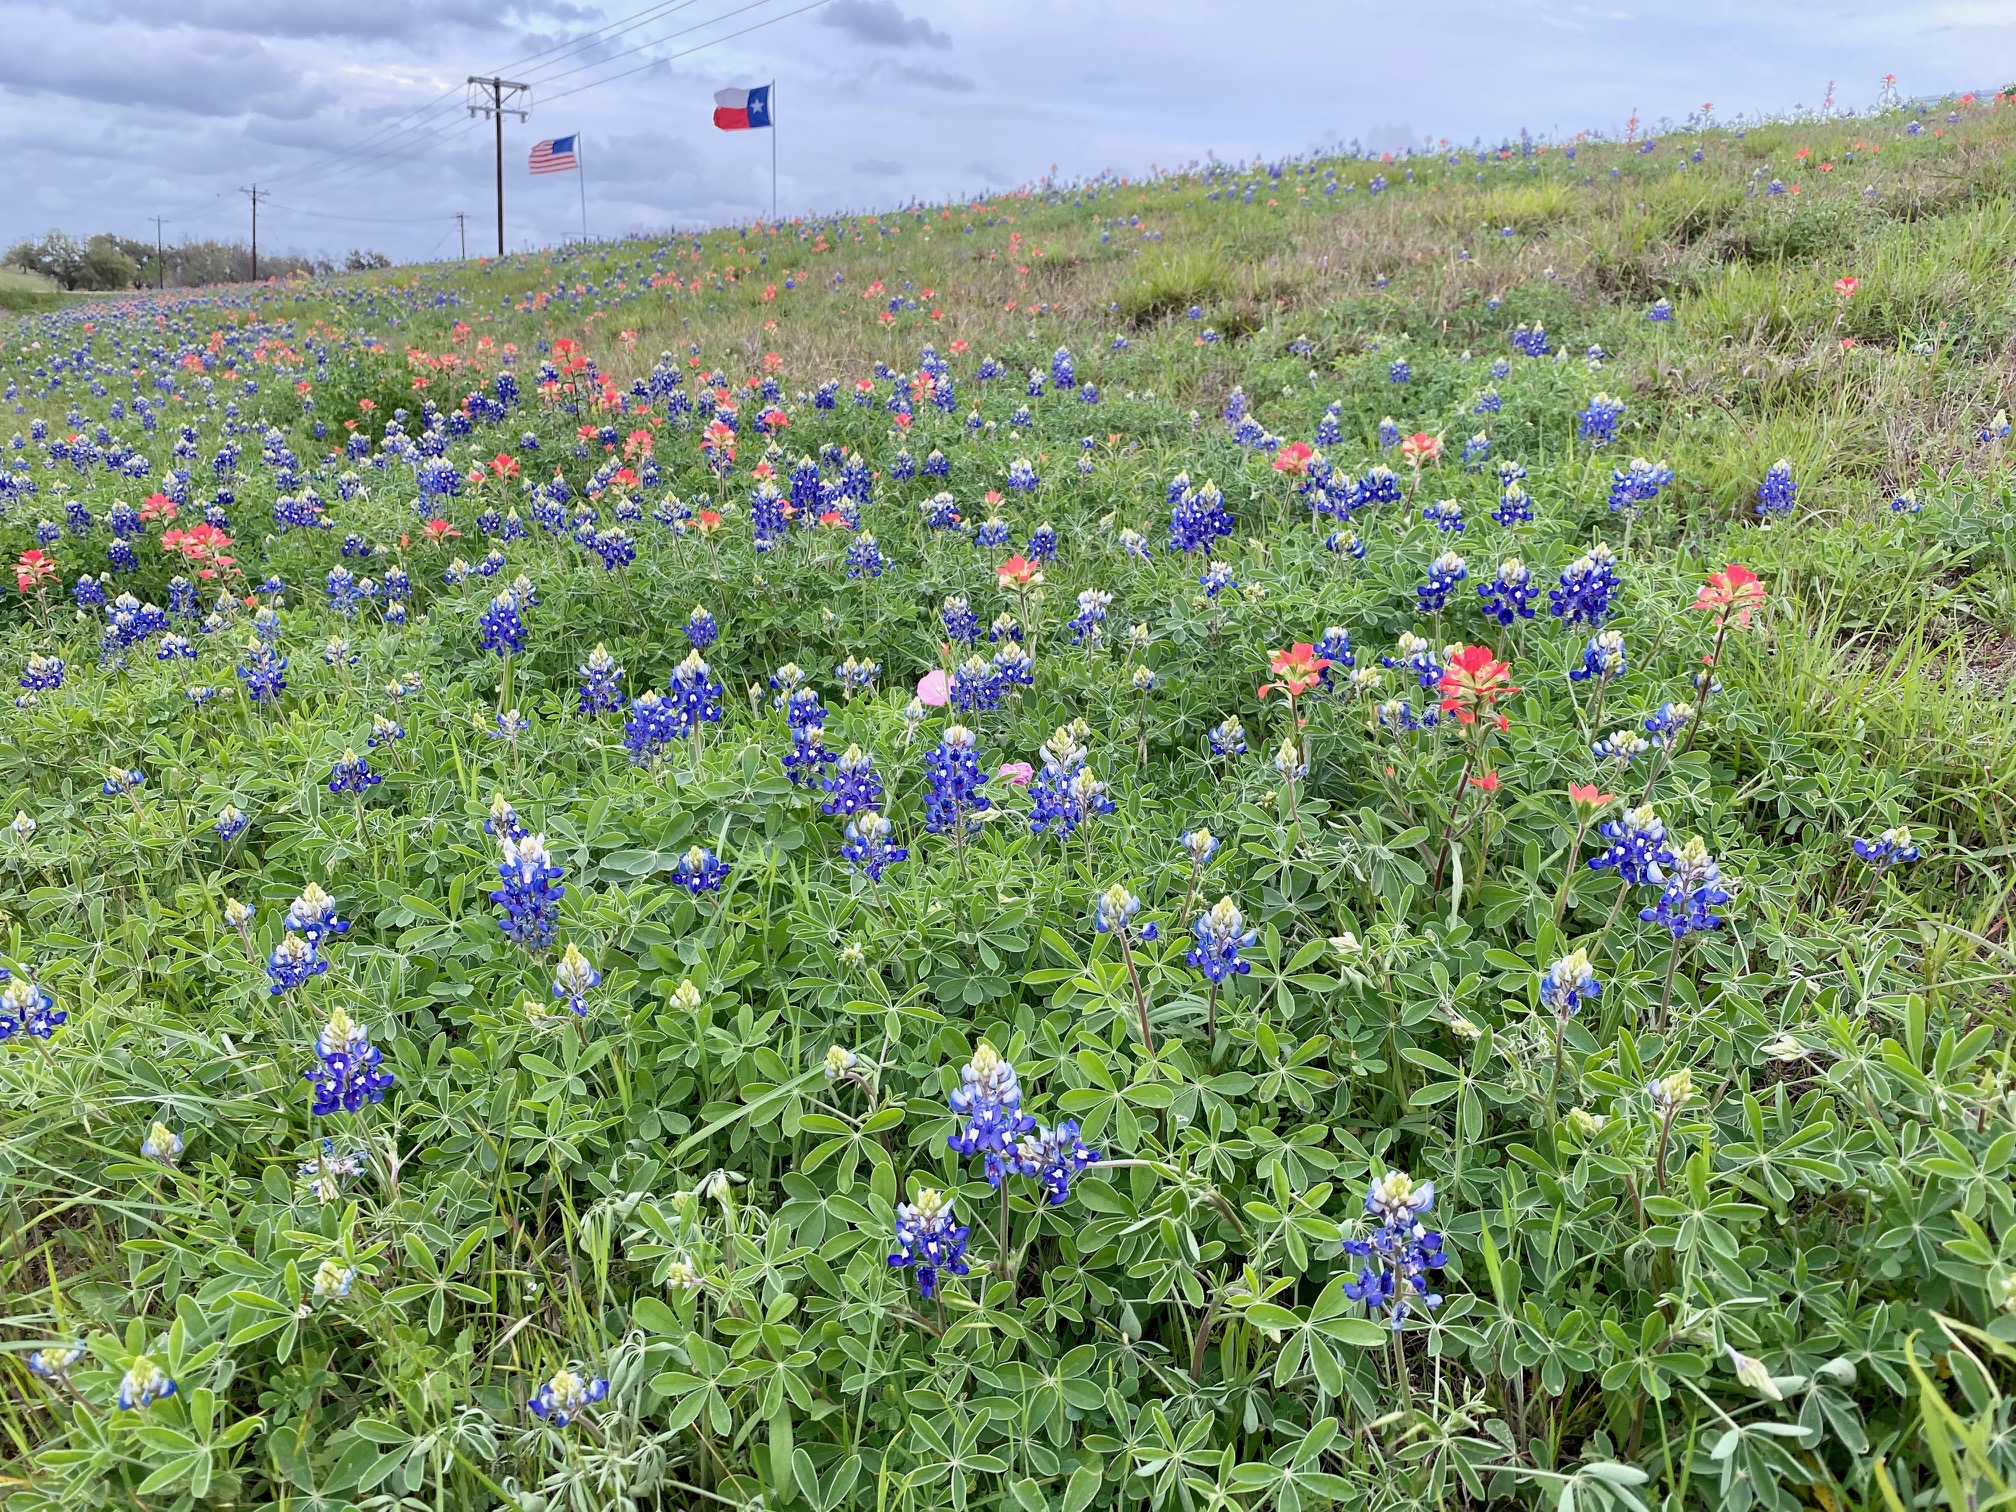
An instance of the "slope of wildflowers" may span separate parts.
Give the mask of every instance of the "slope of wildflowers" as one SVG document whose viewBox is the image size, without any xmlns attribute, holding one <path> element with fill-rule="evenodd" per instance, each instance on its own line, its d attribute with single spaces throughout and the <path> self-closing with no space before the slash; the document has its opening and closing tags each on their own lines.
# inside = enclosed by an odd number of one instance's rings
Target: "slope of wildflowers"
<svg viewBox="0 0 2016 1512">
<path fill-rule="evenodd" d="M 281 287 L 67 306 L 0 328 L 0 378 L 17 433 L 0 453 L 0 546 L 15 566 L 0 656 L 20 690 L 0 756 L 0 1205 L 0 1412 L 7 1507 L 1092 1508 L 1979 1506 L 2007 1495 L 2016 1316 L 2007 917 L 2016 577 L 2004 389 L 2016 340 L 2010 105 L 1963 102 L 1607 143 L 1260 165 Z"/>
</svg>

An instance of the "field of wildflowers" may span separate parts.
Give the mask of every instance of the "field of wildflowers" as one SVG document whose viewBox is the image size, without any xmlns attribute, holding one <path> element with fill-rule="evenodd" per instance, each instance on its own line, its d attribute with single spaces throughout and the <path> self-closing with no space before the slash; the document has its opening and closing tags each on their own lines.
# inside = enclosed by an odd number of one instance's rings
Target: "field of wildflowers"
<svg viewBox="0 0 2016 1512">
<path fill-rule="evenodd" d="M 2000 99 L 1602 141 L 1207 168 L 917 208 L 254 289 L 72 304 L 1 327 L 0 543 L 17 584 L 0 611 L 0 661 L 18 686 L 0 764 L 0 1115 L 0 1494 L 8 1507 L 1059 1509 L 1978 1507 L 2008 1500 L 2016 1471 L 2016 1092 L 2008 1003 L 2016 582 L 2006 391 L 2016 350 L 2016 108 Z"/>
</svg>

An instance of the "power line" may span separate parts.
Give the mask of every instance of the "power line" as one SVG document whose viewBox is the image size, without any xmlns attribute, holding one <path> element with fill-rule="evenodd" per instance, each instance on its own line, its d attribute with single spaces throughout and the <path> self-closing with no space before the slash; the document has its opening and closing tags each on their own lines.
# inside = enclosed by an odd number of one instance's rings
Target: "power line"
<svg viewBox="0 0 2016 1512">
<path fill-rule="evenodd" d="M 808 4 L 683 50 L 655 58 L 637 66 L 599 79 L 592 79 L 574 87 L 545 97 L 546 104 L 684 57 L 827 5 L 833 0 L 813 0 Z M 752 4 L 743 6 L 714 19 L 725 20 L 763 4 L 774 3 L 774 0 L 752 0 Z M 621 57 L 644 49 L 638 46 L 616 56 Z"/>
</svg>

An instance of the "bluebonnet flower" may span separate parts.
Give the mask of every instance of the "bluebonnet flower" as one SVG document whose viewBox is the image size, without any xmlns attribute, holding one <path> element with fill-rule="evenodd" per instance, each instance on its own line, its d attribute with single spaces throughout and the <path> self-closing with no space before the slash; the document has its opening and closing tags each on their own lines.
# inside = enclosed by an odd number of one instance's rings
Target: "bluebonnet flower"
<svg viewBox="0 0 2016 1512">
<path fill-rule="evenodd" d="M 669 700 L 665 707 L 671 718 L 671 736 L 691 737 L 703 723 L 719 723 L 722 718 L 722 685 L 712 680 L 709 666 L 696 648 L 673 670 L 668 683 Z"/>
<path fill-rule="evenodd" d="M 1708 852 L 1705 842 L 1697 835 L 1689 839 L 1674 855 L 1672 868 L 1656 905 L 1639 911 L 1641 921 L 1658 923 L 1669 930 L 1676 942 L 1689 933 L 1718 929 L 1724 921 L 1710 910 L 1731 900 L 1731 895 L 1721 885 L 1719 869 Z"/>
<path fill-rule="evenodd" d="M 1212 753 L 1217 756 L 1230 758 L 1245 754 L 1248 749 L 1242 722 L 1235 716 L 1229 716 L 1208 732 L 1207 737 Z"/>
<path fill-rule="evenodd" d="M 933 1188 L 922 1188 L 914 1202 L 897 1205 L 895 1225 L 896 1250 L 887 1257 L 890 1268 L 914 1268 L 922 1297 L 928 1300 L 935 1295 L 941 1270 L 955 1276 L 965 1276 L 970 1268 L 964 1258 L 970 1229 L 956 1222 L 951 1201 Z"/>
<path fill-rule="evenodd" d="M 1051 362 L 1051 376 L 1055 387 L 1061 390 L 1068 390 L 1074 386 L 1075 379 L 1073 357 L 1067 348 L 1060 347 L 1053 354 Z"/>
<path fill-rule="evenodd" d="M 107 601 L 105 592 L 99 581 L 88 574 L 79 576 L 72 590 L 73 599 L 80 608 L 104 605 Z"/>
<path fill-rule="evenodd" d="M 1551 613 L 1566 624 L 1600 625 L 1610 612 L 1612 597 L 1619 586 L 1615 555 L 1606 544 L 1598 542 L 1590 551 L 1562 570 L 1557 586 L 1549 594 Z"/>
<path fill-rule="evenodd" d="M 1325 548 L 1334 553 L 1345 554 L 1361 561 L 1365 556 L 1367 548 L 1356 531 L 1331 532 L 1325 539 Z"/>
<path fill-rule="evenodd" d="M 1393 361 L 1389 365 L 1389 382 L 1393 384 L 1404 384 L 1410 381 L 1411 375 L 1410 364 L 1402 357 Z"/>
<path fill-rule="evenodd" d="M 1453 498 L 1428 503 L 1422 510 L 1423 520 L 1434 524 L 1441 533 L 1463 533 L 1465 526 L 1462 505 Z"/>
<path fill-rule="evenodd" d="M 1523 323 L 1514 330 L 1511 339 L 1512 346 L 1522 354 L 1532 358 L 1545 357 L 1550 351 L 1549 340 L 1544 326 L 1536 323 L 1530 327 Z"/>
<path fill-rule="evenodd" d="M 1374 465 L 1358 478 L 1353 488 L 1353 500 L 1357 506 L 1366 507 L 1399 502 L 1402 495 L 1398 473 L 1383 465 Z"/>
<path fill-rule="evenodd" d="M 1510 626 L 1516 618 L 1534 618 L 1533 602 L 1539 595 L 1539 586 L 1533 582 L 1531 572 L 1519 558 L 1509 558 L 1501 561 L 1492 580 L 1476 586 L 1485 615 L 1503 626 Z"/>
<path fill-rule="evenodd" d="M 392 1073 L 381 1069 L 383 1051 L 371 1042 L 366 1026 L 353 1020 L 341 1006 L 333 1009 L 315 1044 L 317 1063 L 301 1074 L 312 1085 L 311 1115 L 326 1116 L 341 1110 L 356 1114 L 366 1102 L 380 1103 L 395 1079 Z"/>
<path fill-rule="evenodd" d="M 381 748 L 391 751 L 406 734 L 404 726 L 394 719 L 381 713 L 373 716 L 372 732 L 367 739 L 367 745 L 372 748 Z"/>
<path fill-rule="evenodd" d="M 45 1040 L 52 1038 L 55 1028 L 67 1022 L 67 1011 L 57 1009 L 52 994 L 25 976 L 9 974 L 0 990 L 0 1041 L 9 1040 L 18 1033 Z"/>
<path fill-rule="evenodd" d="M 696 606 L 686 621 L 685 632 L 690 644 L 694 649 L 703 651 L 718 638 L 719 631 L 717 621 L 705 608 Z"/>
<path fill-rule="evenodd" d="M 1631 762 L 1651 748 L 1651 743 L 1631 730 L 1619 729 L 1593 743 L 1591 748 L 1593 756 L 1600 761 L 1616 760 L 1621 768 L 1629 766 Z"/>
<path fill-rule="evenodd" d="M 840 755 L 834 772 L 822 780 L 821 786 L 831 797 L 822 804 L 822 812 L 829 815 L 852 815 L 877 808 L 882 795 L 882 783 L 869 757 L 858 744 L 850 746 Z"/>
<path fill-rule="evenodd" d="M 1142 907 L 1141 900 L 1128 891 L 1124 885 L 1116 883 L 1099 896 L 1095 908 L 1095 930 L 1100 933 L 1108 933 L 1126 936 L 1132 934 L 1132 921 Z M 1151 922 L 1140 930 L 1137 937 L 1144 941 L 1153 941 L 1159 933 L 1158 926 Z"/>
<path fill-rule="evenodd" d="M 597 530 L 590 538 L 588 544 L 600 561 L 605 571 L 612 571 L 635 561 L 634 541 L 620 525 Z"/>
<path fill-rule="evenodd" d="M 119 1409 L 129 1411 L 145 1410 L 154 1401 L 173 1396 L 177 1389 L 175 1381 L 144 1354 L 136 1357 L 121 1379 L 116 1398 Z"/>
<path fill-rule="evenodd" d="M 1684 729 L 1694 716 L 1695 708 L 1691 703 L 1667 701 L 1644 720 L 1644 727 L 1654 746 L 1664 746 Z"/>
<path fill-rule="evenodd" d="M 862 659 L 850 654 L 845 661 L 835 666 L 835 674 L 841 686 L 844 699 L 850 700 L 854 695 L 871 690 L 881 670 L 880 664 L 870 659 Z"/>
<path fill-rule="evenodd" d="M 302 936 L 289 932 L 274 948 L 268 958 L 267 971 L 272 983 L 270 990 L 275 997 L 302 986 L 309 977 L 326 974 L 329 963 Z"/>
<path fill-rule="evenodd" d="M 88 1350 L 81 1340 L 74 1344 L 33 1350 L 28 1355 L 27 1366 L 31 1374 L 46 1380 L 67 1381 L 67 1372 L 84 1358 Z"/>
<path fill-rule="evenodd" d="M 551 992 L 553 997 L 563 1000 L 577 1017 L 585 1017 L 587 1012 L 586 994 L 601 983 L 603 977 L 575 945 L 570 942 L 556 967 Z"/>
<path fill-rule="evenodd" d="M 887 818 L 872 810 L 857 813 L 846 825 L 840 850 L 842 860 L 862 870 L 872 883 L 878 882 L 887 866 L 908 859 L 908 848 L 892 844 L 894 826 Z"/>
<path fill-rule="evenodd" d="M 626 702 L 619 688 L 624 671 L 604 645 L 599 642 L 578 670 L 582 679 L 578 691 L 578 708 L 581 715 L 593 715 L 620 710 Z"/>
<path fill-rule="evenodd" d="M 1014 1068 L 983 1039 L 961 1073 L 961 1084 L 948 1098 L 951 1111 L 965 1122 L 963 1128 L 948 1137 L 948 1147 L 963 1156 L 981 1155 L 989 1184 L 997 1188 L 1012 1170 L 1018 1139 L 1036 1128 L 1036 1121 L 1022 1111 L 1022 1095 Z"/>
<path fill-rule="evenodd" d="M 1005 639 L 1019 644 L 1025 637 L 1024 628 L 1012 612 L 1004 611 L 994 619 L 989 629 L 988 636 L 990 642 L 999 643 Z"/>
<path fill-rule="evenodd" d="M 227 844 L 236 839 L 249 824 L 249 818 L 236 805 L 228 804 L 219 813 L 212 827 L 221 840 Z"/>
<path fill-rule="evenodd" d="M 32 692 L 56 690 L 63 685 L 66 663 L 61 657 L 30 655 L 18 684 L 25 690 Z"/>
<path fill-rule="evenodd" d="M 562 868 L 554 864 L 541 834 L 517 838 L 505 837 L 502 847 L 503 858 L 497 870 L 503 885 L 489 893 L 490 900 L 502 910 L 500 925 L 508 939 L 529 949 L 542 949 L 551 943 L 557 926 L 558 910 L 565 891 Z"/>
<path fill-rule="evenodd" d="M 1487 434 L 1480 431 L 1465 441 L 1462 453 L 1462 462 L 1465 471 L 1473 472 L 1481 471 L 1483 464 L 1488 458 L 1491 444 Z"/>
<path fill-rule="evenodd" d="M 565 1428 L 589 1406 L 604 1399 L 609 1389 L 609 1381 L 599 1377 L 585 1379 L 571 1369 L 561 1369 L 528 1399 L 528 1408 L 535 1415 L 552 1423 L 555 1428 Z"/>
<path fill-rule="evenodd" d="M 978 821 L 970 817 L 992 808 L 991 800 L 978 790 L 989 780 L 979 767 L 976 738 L 966 726 L 954 724 L 947 727 L 937 746 L 925 758 L 927 784 L 927 831 L 937 834 L 971 829 Z"/>
<path fill-rule="evenodd" d="M 1025 458 L 1016 458 L 1010 465 L 1006 477 L 1006 486 L 1012 490 L 1026 492 L 1035 490 L 1039 485 L 1039 478 L 1032 464 Z"/>
<path fill-rule="evenodd" d="M 1670 301 L 1662 297 L 1654 302 L 1647 312 L 1646 318 L 1650 321 L 1657 323 L 1670 322 L 1673 316 L 1673 309 Z"/>
<path fill-rule="evenodd" d="M 782 758 L 786 774 L 794 786 L 809 787 L 820 785 L 822 768 L 833 764 L 837 758 L 823 745 L 823 727 L 814 723 L 792 727 L 792 751 Z"/>
<path fill-rule="evenodd" d="M 1018 686 L 1033 686 L 1033 657 L 1017 643 L 1009 641 L 996 652 L 992 664 L 992 671 L 1002 695 L 1007 696 Z"/>
<path fill-rule="evenodd" d="M 1369 1311 L 1386 1310 L 1391 1328 L 1398 1331 L 1416 1303 L 1431 1309 L 1443 1301 L 1440 1295 L 1430 1290 L 1427 1273 L 1442 1268 L 1446 1262 L 1440 1235 L 1427 1229 L 1418 1221 L 1433 1205 L 1433 1182 L 1414 1185 L 1404 1171 L 1392 1171 L 1372 1182 L 1366 1200 L 1366 1210 L 1380 1225 L 1368 1238 L 1344 1240 L 1344 1251 L 1368 1262 L 1344 1288 L 1346 1297 L 1366 1305 Z"/>
<path fill-rule="evenodd" d="M 482 648 L 504 657 L 525 650 L 527 634 L 516 593 L 508 589 L 495 597 L 479 618 L 479 633 Z"/>
<path fill-rule="evenodd" d="M 1206 827 L 1182 835 L 1182 845 L 1192 864 L 1194 872 L 1201 872 L 1218 850 L 1221 843 Z"/>
<path fill-rule="evenodd" d="M 1199 583 L 1208 597 L 1214 599 L 1225 589 L 1238 586 L 1232 570 L 1228 564 L 1213 560 L 1199 578 Z"/>
<path fill-rule="evenodd" d="M 953 595 L 945 599 L 941 609 L 941 622 L 949 639 L 955 643 L 970 646 L 978 634 L 978 619 L 965 596 Z"/>
<path fill-rule="evenodd" d="M 349 793 L 361 797 L 369 788 L 382 783 L 382 777 L 372 771 L 366 759 L 356 753 L 353 748 L 346 748 L 345 753 L 334 763 L 328 786 L 331 792 L 337 794 Z"/>
<path fill-rule="evenodd" d="M 827 713 L 815 688 L 793 684 L 787 692 L 780 693 L 777 701 L 783 706 L 788 727 L 794 731 L 809 729 L 823 730 Z M 795 664 L 786 664 L 790 671 L 797 672 Z"/>
<path fill-rule="evenodd" d="M 1908 826 L 1897 826 L 1884 831 L 1873 840 L 1858 838 L 1853 839 L 1854 853 L 1874 870 L 1880 872 L 1894 865 L 1916 862 L 1921 856 L 1920 847 L 1914 843 Z"/>
<path fill-rule="evenodd" d="M 112 570 L 118 572 L 132 572 L 138 570 L 138 560 L 129 542 L 124 537 L 114 537 L 107 549 L 107 560 Z"/>
<path fill-rule="evenodd" d="M 1074 644 L 1099 644 L 1101 629 L 1113 596 L 1110 592 L 1098 589 L 1084 589 L 1077 597 L 1077 613 L 1066 623 L 1072 634 Z"/>
<path fill-rule="evenodd" d="M 298 1167 L 300 1175 L 309 1179 L 309 1190 L 318 1202 L 326 1204 L 340 1196 L 343 1182 L 360 1174 L 363 1168 L 361 1156 L 355 1153 L 338 1153 L 331 1138 L 324 1136 L 319 1153 Z"/>
<path fill-rule="evenodd" d="M 950 492 L 941 492 L 919 504 L 919 510 L 926 528 L 937 531 L 955 529 L 960 523 L 960 515 L 956 501 Z"/>
<path fill-rule="evenodd" d="M 997 517 L 991 517 L 974 528 L 973 545 L 980 549 L 992 549 L 1007 545 L 1012 537 L 1012 530 L 1008 522 Z"/>
<path fill-rule="evenodd" d="M 482 825 L 484 832 L 500 840 L 517 840 L 525 837 L 529 832 L 521 823 L 513 805 L 501 794 L 495 794 Z"/>
<path fill-rule="evenodd" d="M 1587 406 L 1577 417 L 1580 438 L 1594 446 L 1607 445 L 1615 436 L 1616 426 L 1626 410 L 1623 402 L 1600 392 L 1590 399 Z"/>
<path fill-rule="evenodd" d="M 1582 665 L 1567 674 L 1572 681 L 1584 681 L 1594 678 L 1602 682 L 1622 674 L 1626 667 L 1626 656 L 1623 632 L 1615 630 L 1598 631 L 1589 641 L 1584 650 Z"/>
<path fill-rule="evenodd" d="M 1064 840 L 1081 824 L 1098 815 L 1111 814 L 1116 808 L 1106 793 L 1106 786 L 1087 766 L 1089 752 L 1069 726 L 1060 726 L 1040 749 L 1044 765 L 1029 786 L 1033 803 L 1030 824 L 1032 833 L 1052 833 Z"/>
<path fill-rule="evenodd" d="M 1058 536 L 1053 526 L 1046 523 L 1038 525 L 1031 533 L 1025 553 L 1029 560 L 1039 563 L 1055 559 L 1059 543 Z"/>
<path fill-rule="evenodd" d="M 864 532 L 851 542 L 846 551 L 846 572 L 849 579 L 857 579 L 863 576 L 879 579 L 888 564 L 873 535 Z"/>
<path fill-rule="evenodd" d="M 1540 999 L 1544 1008 L 1561 1018 L 1573 1017 L 1582 1005 L 1599 999 L 1602 989 L 1585 950 L 1578 949 L 1554 962 L 1540 978 Z"/>
<path fill-rule="evenodd" d="M 968 657 L 951 675 L 948 696 L 954 708 L 962 712 L 976 712 L 998 707 L 1003 690 L 993 666 L 979 655 Z"/>
<path fill-rule="evenodd" d="M 195 659 L 196 650 L 187 638 L 176 634 L 163 635 L 158 645 L 156 656 L 158 661 L 169 661 L 177 659 Z"/>
<path fill-rule="evenodd" d="M 1411 632 L 1403 632 L 1396 646 L 1395 655 L 1381 657 L 1381 664 L 1388 668 L 1405 667 L 1416 675 L 1419 686 L 1424 689 L 1432 689 L 1438 686 L 1444 670 L 1443 665 L 1437 660 L 1430 642 Z"/>
<path fill-rule="evenodd" d="M 1606 822 L 1599 827 L 1599 836 L 1611 844 L 1587 863 L 1592 870 L 1616 869 L 1622 881 L 1631 886 L 1661 883 L 1665 878 L 1665 868 L 1673 865 L 1676 856 L 1667 845 L 1665 827 L 1648 803 L 1627 811 L 1620 819 Z"/>
<path fill-rule="evenodd" d="M 101 785 L 101 793 L 107 797 L 125 796 L 131 798 L 139 787 L 143 786 L 146 779 L 143 773 L 137 769 L 124 770 L 112 768 Z"/>
<path fill-rule="evenodd" d="M 292 903 L 285 918 L 286 928 L 302 933 L 311 948 L 319 950 L 323 940 L 331 936 L 347 933 L 351 926 L 350 921 L 339 918 L 335 899 L 318 884 L 310 882 Z"/>
<path fill-rule="evenodd" d="M 1436 613 L 1442 610 L 1456 585 L 1467 577 L 1467 568 L 1463 558 L 1453 551 L 1444 551 L 1429 563 L 1425 582 L 1416 588 L 1420 610 L 1425 613 Z"/>
<path fill-rule="evenodd" d="M 1488 386 L 1478 392 L 1473 401 L 1471 412 L 1475 414 L 1486 414 L 1502 412 L 1502 398 L 1495 386 Z"/>
<path fill-rule="evenodd" d="M 172 1168 L 179 1159 L 184 1150 L 184 1142 L 181 1136 L 173 1131 L 163 1122 L 155 1121 L 141 1143 L 140 1152 L 143 1158 L 153 1160 Z"/>
<path fill-rule="evenodd" d="M 1798 486 L 1792 476 L 1789 460 L 1781 459 L 1769 467 L 1757 492 L 1756 512 L 1767 519 L 1774 515 L 1785 516 L 1793 512 Z"/>
<path fill-rule="evenodd" d="M 1214 539 L 1231 535 L 1235 528 L 1234 516 L 1225 508 L 1222 492 L 1210 481 L 1194 491 L 1189 488 L 1187 477 L 1178 475 L 1184 489 L 1171 500 L 1170 543 L 1172 549 L 1180 551 L 1207 550 Z"/>
<path fill-rule="evenodd" d="M 1400 438 L 1400 428 L 1391 416 L 1381 419 L 1377 428 L 1377 442 L 1382 449 L 1389 449 L 1398 445 Z"/>
<path fill-rule="evenodd" d="M 682 734 L 680 711 L 654 690 L 647 690 L 630 702 L 625 727 L 624 744 L 634 765 L 652 765 L 661 758 L 668 745 Z"/>
<path fill-rule="evenodd" d="M 1023 1137 L 1016 1147 L 1015 1167 L 1018 1173 L 1038 1179 L 1043 1188 L 1049 1205 L 1060 1205 L 1068 1199 L 1071 1182 L 1076 1176 L 1100 1160 L 1100 1153 L 1083 1143 L 1078 1122 L 1067 1118 L 1054 1128 L 1038 1127 L 1034 1133 Z"/>
<path fill-rule="evenodd" d="M 1613 469 L 1608 501 L 1612 513 L 1628 512 L 1656 499 L 1662 488 L 1673 481 L 1674 471 L 1664 461 L 1654 463 L 1641 457 L 1632 460 L 1625 468 Z"/>
<path fill-rule="evenodd" d="M 730 865 L 708 848 L 696 844 L 681 856 L 673 876 L 675 884 L 682 886 L 695 898 L 705 892 L 720 892 L 730 871 Z"/>
<path fill-rule="evenodd" d="M 1252 945 L 1258 938 L 1258 931 L 1246 928 L 1240 911 L 1228 896 L 1196 918 L 1192 926 L 1197 941 L 1185 955 L 1188 963 L 1202 972 L 1215 987 L 1231 975 L 1250 973 L 1250 964 L 1241 958 L 1241 949 Z"/>
</svg>

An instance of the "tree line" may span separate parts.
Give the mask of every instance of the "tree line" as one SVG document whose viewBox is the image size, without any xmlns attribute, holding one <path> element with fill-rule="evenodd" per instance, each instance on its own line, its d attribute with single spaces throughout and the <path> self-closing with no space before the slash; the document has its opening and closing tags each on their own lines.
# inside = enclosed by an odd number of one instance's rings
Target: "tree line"
<svg viewBox="0 0 2016 1512">
<path fill-rule="evenodd" d="M 189 240 L 157 250 L 155 244 L 107 232 L 82 238 L 54 229 L 40 238 L 25 238 L 8 249 L 0 265 L 41 275 L 69 291 L 111 291 L 155 287 L 186 288 L 251 280 L 254 271 L 249 245 L 208 239 Z M 262 279 L 388 268 L 392 259 L 378 250 L 353 248 L 340 263 L 329 258 L 261 251 L 257 272 Z"/>
</svg>

